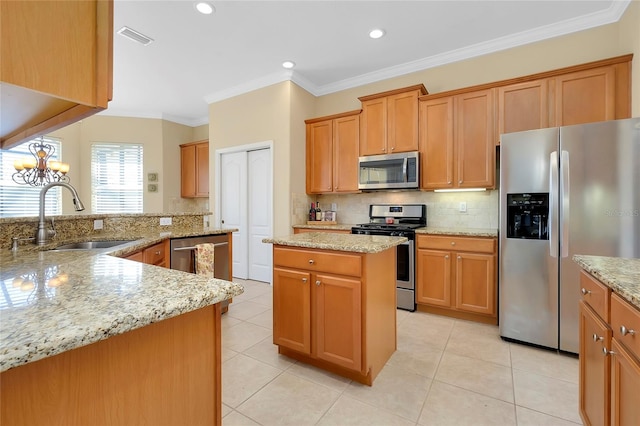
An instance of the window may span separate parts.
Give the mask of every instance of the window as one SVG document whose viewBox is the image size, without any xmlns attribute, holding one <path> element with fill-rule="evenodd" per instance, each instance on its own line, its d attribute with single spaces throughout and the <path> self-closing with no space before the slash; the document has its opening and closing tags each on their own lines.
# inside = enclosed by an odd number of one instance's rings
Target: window
<svg viewBox="0 0 640 426">
<path fill-rule="evenodd" d="M 13 165 L 15 160 L 34 157 L 29 150 L 29 145 L 36 140 L 23 143 L 7 150 L 0 150 L 0 217 L 14 217 L 39 216 L 39 197 L 42 187 L 36 187 L 24 184 L 17 184 L 12 177 L 16 171 Z M 53 187 L 46 194 L 45 215 L 60 215 L 62 212 L 61 187 Z M 61 144 L 59 140 L 44 137 L 44 141 L 56 148 L 50 160 L 61 160 Z"/>
<path fill-rule="evenodd" d="M 141 213 L 143 209 L 143 146 L 139 144 L 94 143 L 91 150 L 92 210 L 93 214 L 104 213 Z"/>
</svg>

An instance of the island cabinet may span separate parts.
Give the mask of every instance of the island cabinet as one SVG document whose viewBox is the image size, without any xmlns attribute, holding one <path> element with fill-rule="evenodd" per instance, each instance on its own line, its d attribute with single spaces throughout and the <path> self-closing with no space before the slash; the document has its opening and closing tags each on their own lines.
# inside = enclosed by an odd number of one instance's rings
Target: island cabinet
<svg viewBox="0 0 640 426">
<path fill-rule="evenodd" d="M 162 242 L 158 243 L 139 251 L 123 256 L 123 258 L 148 264 L 164 267 L 169 267 L 169 239 Z"/>
<path fill-rule="evenodd" d="M 205 198 L 209 197 L 209 144 L 207 139 L 202 141 L 194 142 L 180 145 L 181 169 L 181 197 L 186 198 Z"/>
<path fill-rule="evenodd" d="M 579 408 L 581 417 L 585 425 L 635 425 L 640 417 L 640 406 L 637 399 L 640 394 L 640 311 L 587 272 L 582 271 L 580 277 L 581 296 L 580 305 L 580 331 L 579 364 L 580 379 L 579 390 Z"/>
<path fill-rule="evenodd" d="M 280 353 L 347 377 L 362 383 L 370 385 L 396 348 L 395 275 L 396 249 L 392 248 L 378 253 L 360 253 L 290 247 L 274 245 L 273 296 L 274 344 L 278 345 Z"/>
<path fill-rule="evenodd" d="M 497 324 L 496 297 L 496 250 L 497 242 L 495 238 L 485 238 L 446 236 L 418 235 L 416 260 L 417 268 L 416 291 L 416 300 L 419 310 L 493 324 Z"/>
<path fill-rule="evenodd" d="M 420 138 L 419 149 L 421 156 L 420 172 L 421 178 L 421 189 L 486 188 L 493 188 L 495 184 L 495 166 L 494 119 L 495 89 L 463 93 L 453 96 L 430 95 L 421 97 L 419 105 L 419 118 Z"/>
<path fill-rule="evenodd" d="M 221 347 L 220 304 L 218 303 L 84 346 L 4 371 L 0 375 L 1 425 L 221 425 Z"/>
<path fill-rule="evenodd" d="M 358 98 L 362 105 L 362 111 L 360 123 L 360 156 L 387 154 L 416 151 L 418 150 L 418 96 L 428 94 L 423 84 L 417 85 Z"/>
<path fill-rule="evenodd" d="M 343 193 L 358 192 L 358 170 L 360 119 L 360 110 L 330 116 L 306 120 L 306 193 L 311 194 L 316 194 L 338 192 Z"/>
<path fill-rule="evenodd" d="M 3 112 L 0 116 L 0 148 L 8 149 L 18 144 L 63 127 L 107 108 L 112 95 L 113 27 L 113 0 L 88 0 L 84 1 L 1 1 L 0 8 L 0 101 Z"/>
</svg>

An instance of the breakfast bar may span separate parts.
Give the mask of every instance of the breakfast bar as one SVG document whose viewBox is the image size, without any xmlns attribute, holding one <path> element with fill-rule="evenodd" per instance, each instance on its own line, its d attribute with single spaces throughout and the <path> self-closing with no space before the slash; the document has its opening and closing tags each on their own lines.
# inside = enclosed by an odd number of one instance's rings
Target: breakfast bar
<svg viewBox="0 0 640 426">
<path fill-rule="evenodd" d="M 262 240 L 273 245 L 273 338 L 279 353 L 371 386 L 375 378 L 396 349 L 396 246 L 406 241 L 405 237 L 359 235 L 312 232 Z"/>
<path fill-rule="evenodd" d="M 220 303 L 242 293 L 242 286 L 223 280 L 201 276 L 116 257 L 126 255 L 126 251 L 90 250 L 55 251 L 51 250 L 5 250 L 0 256 L 0 282 L 3 292 L 0 302 L 0 364 L 1 424 L 219 424 L 221 416 Z M 154 244 L 154 237 L 131 243 L 127 250 L 139 250 L 140 244 Z"/>
</svg>

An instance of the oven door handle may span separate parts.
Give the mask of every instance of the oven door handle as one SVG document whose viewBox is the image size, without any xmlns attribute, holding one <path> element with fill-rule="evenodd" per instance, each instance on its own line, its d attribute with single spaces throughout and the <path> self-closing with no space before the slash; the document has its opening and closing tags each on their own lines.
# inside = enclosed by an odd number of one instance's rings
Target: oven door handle
<svg viewBox="0 0 640 426">
<path fill-rule="evenodd" d="M 181 251 L 190 250 L 194 250 L 197 248 L 194 246 L 188 246 L 186 247 L 178 247 L 173 249 L 173 251 Z M 223 245 L 228 245 L 228 242 L 221 242 L 223 243 L 218 243 L 214 244 L 214 247 L 225 246 Z"/>
</svg>

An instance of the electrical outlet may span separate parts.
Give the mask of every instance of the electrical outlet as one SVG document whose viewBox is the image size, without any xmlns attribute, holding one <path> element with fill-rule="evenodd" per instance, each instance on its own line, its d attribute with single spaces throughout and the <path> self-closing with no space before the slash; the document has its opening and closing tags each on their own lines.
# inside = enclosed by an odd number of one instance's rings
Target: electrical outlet
<svg viewBox="0 0 640 426">
<path fill-rule="evenodd" d="M 459 212 L 467 213 L 467 203 L 465 202 L 460 202 L 459 205 Z"/>
<path fill-rule="evenodd" d="M 104 226 L 103 220 L 101 219 L 96 219 L 98 220 L 94 220 L 94 225 L 93 229 L 96 230 L 102 230 Z"/>
<path fill-rule="evenodd" d="M 160 220 L 160 225 L 163 226 L 167 226 L 172 225 L 172 218 L 170 217 L 161 217 Z"/>
</svg>

